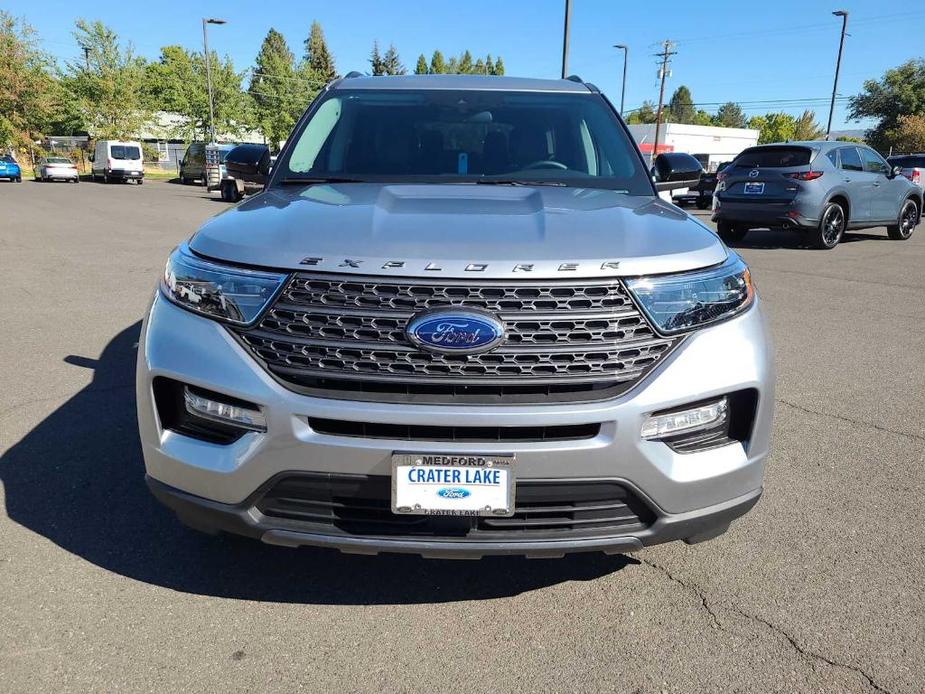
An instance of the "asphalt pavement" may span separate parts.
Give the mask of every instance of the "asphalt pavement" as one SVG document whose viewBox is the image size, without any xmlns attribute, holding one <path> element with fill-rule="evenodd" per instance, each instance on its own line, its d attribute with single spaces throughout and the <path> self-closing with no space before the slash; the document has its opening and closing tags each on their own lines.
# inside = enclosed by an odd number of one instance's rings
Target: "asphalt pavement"
<svg viewBox="0 0 925 694">
<path fill-rule="evenodd" d="M 851 234 L 832 252 L 807 250 L 789 233 L 753 232 L 738 248 L 750 264 L 775 336 L 778 382 L 774 440 L 764 496 L 758 506 L 717 540 L 694 546 L 664 545 L 627 556 L 575 555 L 559 561 L 498 558 L 459 563 L 398 556 L 360 557 L 313 549 L 289 550 L 240 539 L 207 537 L 184 528 L 149 496 L 144 484 L 134 411 L 133 372 L 139 324 L 169 250 L 226 205 L 197 187 L 150 181 L 145 186 L 0 183 L 0 691 L 337 691 L 922 692 L 925 686 L 925 225 L 907 242 L 890 241 L 884 229 Z"/>
</svg>

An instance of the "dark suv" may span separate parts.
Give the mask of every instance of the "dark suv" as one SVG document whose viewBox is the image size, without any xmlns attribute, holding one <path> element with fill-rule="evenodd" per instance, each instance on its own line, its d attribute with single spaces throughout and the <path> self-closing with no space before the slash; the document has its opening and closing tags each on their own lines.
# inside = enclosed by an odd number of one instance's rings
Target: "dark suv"
<svg viewBox="0 0 925 694">
<path fill-rule="evenodd" d="M 900 174 L 900 168 L 891 168 L 881 156 L 866 146 L 840 142 L 818 141 L 757 146 L 745 150 L 721 174 L 714 200 L 713 220 L 717 223 L 720 236 L 727 242 L 741 241 L 749 230 L 755 228 L 783 228 L 805 232 L 810 243 L 817 248 L 830 249 L 838 244 L 846 230 L 887 225 L 890 238 L 901 240 L 909 238 L 920 220 L 922 205 L 922 189 Z"/>
</svg>

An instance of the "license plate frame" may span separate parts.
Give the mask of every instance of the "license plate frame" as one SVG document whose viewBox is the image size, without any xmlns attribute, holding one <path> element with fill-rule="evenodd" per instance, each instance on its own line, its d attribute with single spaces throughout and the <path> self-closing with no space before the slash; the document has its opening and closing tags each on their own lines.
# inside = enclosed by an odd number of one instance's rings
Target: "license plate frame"
<svg viewBox="0 0 925 694">
<path fill-rule="evenodd" d="M 759 182 L 749 181 L 744 184 L 744 194 L 749 195 L 760 195 L 764 193 L 765 186 L 765 182 Z"/>
<path fill-rule="evenodd" d="M 391 455 L 391 509 L 393 514 L 400 515 L 469 517 L 509 517 L 514 514 L 516 482 L 515 466 L 516 456 L 512 454 L 440 454 L 397 451 Z M 408 477 L 408 468 L 421 468 L 439 471 L 435 476 L 439 481 L 412 482 Z M 506 479 L 497 485 L 472 482 L 473 471 L 479 471 L 476 477 L 491 476 L 490 470 L 500 471 Z M 441 490 L 447 491 L 446 495 L 438 495 Z"/>
</svg>

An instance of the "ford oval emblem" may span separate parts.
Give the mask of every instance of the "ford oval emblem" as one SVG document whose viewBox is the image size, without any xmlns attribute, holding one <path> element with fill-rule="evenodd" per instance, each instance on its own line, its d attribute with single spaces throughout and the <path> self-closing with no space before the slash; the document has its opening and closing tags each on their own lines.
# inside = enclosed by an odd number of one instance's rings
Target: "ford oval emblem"
<svg viewBox="0 0 925 694">
<path fill-rule="evenodd" d="M 501 343 L 505 336 L 503 323 L 488 312 L 469 310 L 438 309 L 419 314 L 410 321 L 406 329 L 406 335 L 413 344 L 425 350 L 440 353 L 457 353 L 461 354 L 482 352 L 492 349 Z"/>
<path fill-rule="evenodd" d="M 471 493 L 469 490 L 463 488 L 453 487 L 448 488 L 442 488 L 437 491 L 437 495 L 445 499 L 463 499 L 469 497 Z"/>
</svg>

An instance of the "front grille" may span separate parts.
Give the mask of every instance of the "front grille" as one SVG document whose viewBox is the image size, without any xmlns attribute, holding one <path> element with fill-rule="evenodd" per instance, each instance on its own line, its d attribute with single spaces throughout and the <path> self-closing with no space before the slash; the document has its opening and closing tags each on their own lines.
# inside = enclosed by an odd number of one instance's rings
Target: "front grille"
<svg viewBox="0 0 925 694">
<path fill-rule="evenodd" d="M 391 479 L 387 476 L 306 474 L 287 476 L 275 481 L 257 501 L 255 506 L 263 515 L 280 520 L 283 526 L 302 531 L 320 530 L 354 535 L 381 536 L 451 537 L 469 539 L 529 539 L 602 536 L 641 531 L 654 522 L 656 516 L 630 489 L 613 480 L 523 480 L 516 483 L 514 516 L 508 517 L 461 518 L 457 517 L 398 515 L 391 513 Z"/>
<path fill-rule="evenodd" d="M 510 442 L 529 442 L 568 441 L 590 439 L 600 435 L 600 423 L 571 425 L 490 427 L 415 425 L 391 424 L 317 418 L 308 418 L 308 423 L 312 430 L 318 433 L 336 436 L 418 441 Z"/>
<path fill-rule="evenodd" d="M 411 396 L 417 401 L 454 402 L 461 399 L 474 402 L 568 400 L 609 398 L 631 386 L 671 349 L 677 340 L 656 335 L 619 280 L 522 282 L 485 280 L 474 287 L 460 281 L 420 281 L 349 278 L 302 274 L 294 275 L 256 327 L 238 333 L 243 343 L 275 376 L 291 386 L 317 395 L 382 400 Z M 448 307 L 483 309 L 494 313 L 505 325 L 506 341 L 492 351 L 467 355 L 429 353 L 412 345 L 404 334 L 408 322 L 420 311 Z"/>
</svg>

